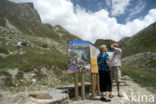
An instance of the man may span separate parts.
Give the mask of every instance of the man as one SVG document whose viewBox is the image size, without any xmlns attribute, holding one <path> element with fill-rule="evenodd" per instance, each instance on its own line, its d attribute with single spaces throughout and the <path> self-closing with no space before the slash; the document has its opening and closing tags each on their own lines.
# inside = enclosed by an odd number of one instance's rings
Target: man
<svg viewBox="0 0 156 104">
<path fill-rule="evenodd" d="M 120 92 L 120 86 L 121 72 L 121 59 L 122 51 L 120 47 L 119 49 L 119 44 L 117 43 L 115 43 L 111 45 L 111 49 L 114 51 L 113 56 L 111 61 L 112 71 L 111 69 L 112 83 L 113 85 L 113 79 L 115 79 L 117 86 L 118 97 L 123 97 L 123 96 Z M 112 97 L 112 93 L 110 93 L 109 97 L 110 95 L 110 99 Z"/>
<path fill-rule="evenodd" d="M 19 40 L 17 43 L 17 47 L 18 51 L 20 51 L 21 43 Z"/>
</svg>

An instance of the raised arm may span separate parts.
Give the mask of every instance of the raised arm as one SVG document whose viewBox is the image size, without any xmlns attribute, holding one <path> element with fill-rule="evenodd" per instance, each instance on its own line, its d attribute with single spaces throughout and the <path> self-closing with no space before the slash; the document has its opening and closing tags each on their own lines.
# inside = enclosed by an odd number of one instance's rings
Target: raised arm
<svg viewBox="0 0 156 104">
<path fill-rule="evenodd" d="M 111 47 L 111 49 L 115 50 L 114 44 L 112 44 Z"/>
</svg>

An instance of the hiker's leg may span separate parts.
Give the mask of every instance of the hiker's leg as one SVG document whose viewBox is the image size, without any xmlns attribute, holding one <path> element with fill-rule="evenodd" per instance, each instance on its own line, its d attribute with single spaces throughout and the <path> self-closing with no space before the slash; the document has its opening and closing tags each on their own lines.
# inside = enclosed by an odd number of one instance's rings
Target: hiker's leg
<svg viewBox="0 0 156 104">
<path fill-rule="evenodd" d="M 107 101 L 109 98 L 109 92 L 107 91 L 105 92 L 106 98 Z"/>
<path fill-rule="evenodd" d="M 101 98 L 104 98 L 103 92 L 101 92 Z"/>
<path fill-rule="evenodd" d="M 114 67 L 111 67 L 111 75 L 110 73 L 111 77 L 111 85 L 112 89 L 111 87 L 112 91 L 113 91 L 113 80 L 115 76 L 113 75 L 115 74 L 114 71 Z M 112 98 L 112 92 L 109 92 L 109 97 Z"/>
<path fill-rule="evenodd" d="M 120 93 L 120 82 L 117 82 L 117 91 L 119 95 Z"/>
<path fill-rule="evenodd" d="M 117 68 L 117 86 L 118 96 L 120 97 L 124 96 L 120 93 L 120 88 L 121 76 L 121 67 L 119 65 Z"/>
<path fill-rule="evenodd" d="M 105 102 L 111 102 L 111 100 L 109 98 L 109 92 L 107 90 L 106 94 L 106 98 Z"/>
</svg>

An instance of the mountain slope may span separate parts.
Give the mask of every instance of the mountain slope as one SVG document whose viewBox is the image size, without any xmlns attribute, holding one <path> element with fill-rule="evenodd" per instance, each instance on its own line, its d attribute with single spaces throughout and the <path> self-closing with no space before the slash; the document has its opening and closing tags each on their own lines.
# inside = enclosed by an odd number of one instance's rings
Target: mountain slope
<svg viewBox="0 0 156 104">
<path fill-rule="evenodd" d="M 60 82 L 56 80 L 66 80 L 65 76 L 62 72 L 68 68 L 67 63 L 67 40 L 70 39 L 80 39 L 67 31 L 62 27 L 58 25 L 54 27 L 48 24 L 43 24 L 40 19 L 39 15 L 35 9 L 34 8 L 32 3 L 14 3 L 7 0 L 0 0 L 0 64 L 0 82 L 3 81 L 4 85 L 9 86 L 14 86 L 17 84 L 20 86 L 30 85 L 32 82 L 33 84 L 32 79 L 35 78 L 38 82 L 39 83 L 51 86 L 58 85 L 55 83 L 60 83 Z M 16 46 L 17 41 L 21 41 L 22 42 L 22 46 L 20 51 L 19 52 Z M 25 75 L 26 73 L 35 74 L 35 76 L 31 76 L 30 80 L 26 80 Z M 22 80 L 23 80 L 24 78 L 24 82 L 22 83 L 17 83 Z M 5 76 L 5 78 L 1 80 L 1 76 Z M 29 42 L 30 46 L 28 47 L 27 45 Z M 51 73 L 55 74 L 51 77 Z M 49 73 L 44 73 L 44 71 L 46 71 Z M 60 77 L 55 77 L 58 75 Z M 43 82 L 40 80 L 44 80 Z M 50 84 L 53 83 L 52 85 Z"/>
<path fill-rule="evenodd" d="M 122 39 L 118 42 L 122 45 L 123 51 L 123 56 L 127 56 L 135 54 L 142 52 L 151 52 L 155 53 L 156 51 L 156 22 L 152 24 L 146 28 L 134 35 L 134 36 L 123 39 Z"/>
</svg>

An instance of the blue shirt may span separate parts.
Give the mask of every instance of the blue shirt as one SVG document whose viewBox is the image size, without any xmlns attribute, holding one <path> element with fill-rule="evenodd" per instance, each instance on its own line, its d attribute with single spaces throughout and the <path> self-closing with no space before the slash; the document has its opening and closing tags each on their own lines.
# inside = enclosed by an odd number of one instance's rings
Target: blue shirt
<svg viewBox="0 0 156 104">
<path fill-rule="evenodd" d="M 108 53 L 100 53 L 99 55 L 98 53 L 97 60 L 98 66 L 98 70 L 101 70 L 110 71 L 110 70 L 106 62 L 109 61 L 109 57 Z"/>
</svg>

